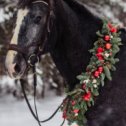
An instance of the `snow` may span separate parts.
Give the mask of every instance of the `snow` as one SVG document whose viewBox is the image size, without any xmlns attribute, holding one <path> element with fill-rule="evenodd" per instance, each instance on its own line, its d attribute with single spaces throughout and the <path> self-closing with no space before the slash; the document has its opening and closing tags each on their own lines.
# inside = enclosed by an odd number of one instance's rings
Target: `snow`
<svg viewBox="0 0 126 126">
<path fill-rule="evenodd" d="M 1 94 L 0 95 L 0 126 L 11 126 L 9 125 L 16 126 L 38 126 L 38 124 L 31 114 L 29 110 L 25 101 L 26 100 L 18 100 L 11 95 L 12 94 L 7 95 L 6 92 L 6 87 L 7 87 L 12 90 L 16 88 L 15 85 L 15 80 L 14 80 L 7 76 L 3 76 L 1 77 L 0 78 L 0 86 L 2 90 Z M 47 119 L 57 108 L 61 103 L 63 100 L 65 96 L 63 97 L 57 97 L 55 96 L 55 92 L 47 90 L 45 93 L 45 98 L 41 100 L 38 100 L 37 103 L 38 112 L 41 120 Z M 44 124 L 44 126 L 56 126 L 61 124 L 63 120 L 62 117 L 62 113 L 60 112 L 58 112 L 56 116 L 50 121 Z M 42 84 L 42 79 L 39 77 L 41 76 L 37 76 L 38 80 L 38 87 L 36 87 L 40 89 L 36 90 L 38 91 L 43 89 L 40 88 Z M 29 75 L 28 77 L 29 83 L 32 82 L 33 78 L 32 75 Z M 29 99 L 34 109 L 33 102 L 33 97 L 29 96 Z M 66 124 L 65 126 L 67 126 Z"/>
<path fill-rule="evenodd" d="M 15 86 L 14 82 L 15 80 L 10 78 L 9 76 L 1 76 L 0 79 L 0 83 L 1 87 L 4 87 L 8 85 L 11 87 L 14 87 Z"/>
<path fill-rule="evenodd" d="M 18 100 L 11 95 L 12 94 L 7 95 L 6 92 L 6 87 L 7 87 L 12 90 L 16 88 L 15 85 L 15 80 L 14 80 L 7 76 L 3 76 L 1 77 L 0 78 L 0 86 L 2 90 L 2 91 L 0 95 L 0 126 L 11 126 L 9 125 L 16 126 L 38 126 L 38 124 L 31 114 L 29 110 L 25 101 L 26 100 Z M 38 100 L 37 103 L 38 112 L 41 120 L 47 119 L 57 108 L 61 103 L 63 100 L 65 96 L 63 97 L 61 97 L 55 96 L 55 92 L 47 90 L 46 90 L 45 94 L 45 98 L 41 100 Z M 61 124 L 63 120 L 62 117 L 62 113 L 60 112 L 58 112 L 56 116 L 50 121 L 44 124 L 44 126 L 56 126 Z M 38 77 L 38 81 L 39 83 L 37 88 L 39 88 L 38 92 L 41 88 L 40 88 L 43 83 L 42 82 L 42 78 L 41 80 L 40 76 L 36 76 Z M 34 109 L 33 102 L 33 98 L 32 96 L 28 96 L 31 103 Z M 29 83 L 32 82 L 33 77 L 31 76 L 33 75 L 29 75 L 28 77 Z M 66 124 L 65 126 L 67 126 Z"/>
<path fill-rule="evenodd" d="M 122 9 L 123 7 L 123 11 L 126 12 L 126 2 L 125 2 L 122 0 L 111 0 L 111 3 L 119 5 Z"/>
<path fill-rule="evenodd" d="M 2 95 L 7 93 L 7 91 L 11 91 L 9 92 L 11 93 L 16 90 L 18 90 L 15 83 L 15 79 L 11 79 L 9 76 L 5 75 L 1 76 L 0 77 L 0 89 L 3 91 L 0 92 L 0 96 L 2 93 Z M 42 84 L 43 86 L 43 81 L 40 75 L 40 70 L 39 72 L 37 68 L 37 75 L 38 73 L 37 78 L 37 93 L 40 94 L 41 94 L 41 93 L 43 89 Z M 33 74 L 29 74 L 27 77 L 29 85 L 32 86 L 33 84 Z M 19 80 L 17 84 L 20 85 L 20 81 Z"/>
<path fill-rule="evenodd" d="M 4 13 L 4 9 L 1 9 L 0 7 L 0 23 L 5 21 L 7 19 L 8 20 L 11 15 L 12 17 L 12 13 L 8 13 L 10 14 L 8 15 Z"/>
<path fill-rule="evenodd" d="M 0 86 L 1 90 L 0 95 L 0 126 L 11 126 L 9 125 L 16 126 L 38 126 L 38 124 L 31 114 L 29 110 L 25 101 L 26 100 L 18 100 L 12 96 L 12 94 L 7 95 L 6 92 L 7 89 L 12 90 L 10 93 L 12 93 L 13 90 L 16 89 L 15 82 L 15 80 L 10 78 L 10 77 L 5 75 L 5 76 L 0 77 Z M 57 97 L 55 96 L 55 92 L 48 90 L 46 90 L 45 93 L 45 98 L 37 101 L 37 106 L 40 119 L 42 120 L 46 119 L 53 114 L 53 113 L 61 103 L 63 100 L 65 96 L 63 97 Z M 63 120 L 62 117 L 62 112 L 58 112 L 56 116 L 50 121 L 44 124 L 44 126 L 56 126 L 61 124 Z M 43 73 L 38 70 L 37 71 L 38 75 L 37 77 L 38 81 L 37 92 L 41 92 L 43 83 L 42 79 L 40 75 Z M 33 79 L 33 74 L 31 74 L 28 76 L 28 80 L 29 84 L 34 84 L 32 83 Z M 33 102 L 33 97 L 29 95 L 29 99 L 32 104 L 32 105 L 34 109 Z M 41 125 L 43 126 L 43 124 Z M 66 124 L 65 126 L 67 126 Z"/>
<path fill-rule="evenodd" d="M 38 126 L 37 122 L 35 120 L 32 116 L 24 100 L 20 101 L 18 101 L 12 97 L 10 96 L 6 96 L 8 97 L 1 98 L 0 101 L 0 126 L 33 126 Z M 40 118 L 41 120 L 48 118 L 57 108 L 61 103 L 63 99 L 63 97 L 59 97 L 49 96 L 42 100 L 40 100 L 37 102 L 37 106 Z M 50 121 L 41 125 L 48 126 L 59 126 L 62 122 L 63 121 L 62 117 L 62 113 L 60 112 L 58 112 L 56 116 Z M 33 102 L 32 99 L 31 101 Z M 66 126 L 68 125 L 63 125 Z"/>
</svg>

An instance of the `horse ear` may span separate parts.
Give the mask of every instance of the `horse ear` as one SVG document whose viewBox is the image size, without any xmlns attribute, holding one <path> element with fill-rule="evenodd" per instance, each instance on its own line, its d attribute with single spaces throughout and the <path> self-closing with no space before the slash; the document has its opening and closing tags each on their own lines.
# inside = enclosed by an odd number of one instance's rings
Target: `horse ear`
<svg viewBox="0 0 126 126">
<path fill-rule="evenodd" d="M 60 15 L 62 12 L 63 11 L 63 5 L 62 5 L 63 3 L 62 3 L 62 0 L 48 0 L 49 6 L 50 6 L 50 14 L 49 15 L 50 15 L 50 18 L 47 24 L 47 29 L 49 33 L 53 25 L 54 21 L 56 17 L 55 17 L 56 15 L 54 13 L 56 12 L 58 15 L 60 17 L 62 15 Z M 57 9 L 58 13 L 56 12 Z M 60 10 L 62 10 L 60 11 Z M 54 11 L 55 11 L 55 12 Z M 59 13 L 60 13 L 60 14 Z"/>
<path fill-rule="evenodd" d="M 51 11 L 54 7 L 54 0 L 46 0 L 49 4 Z"/>
<path fill-rule="evenodd" d="M 55 7 L 56 15 L 58 15 L 58 18 L 62 21 L 63 21 L 65 16 L 64 9 L 64 4 L 63 6 L 64 2 L 63 0 L 53 0 L 54 2 Z"/>
<path fill-rule="evenodd" d="M 55 19 L 54 8 L 54 0 L 46 0 L 47 3 L 48 1 L 50 10 L 49 15 L 49 19 L 47 23 L 47 28 L 49 34 L 50 32 L 50 31 L 53 25 L 54 17 Z"/>
<path fill-rule="evenodd" d="M 55 19 L 55 15 L 53 10 L 50 11 L 50 16 L 48 22 L 47 23 L 47 27 L 48 33 L 50 33 L 53 26 L 54 21 Z"/>
</svg>

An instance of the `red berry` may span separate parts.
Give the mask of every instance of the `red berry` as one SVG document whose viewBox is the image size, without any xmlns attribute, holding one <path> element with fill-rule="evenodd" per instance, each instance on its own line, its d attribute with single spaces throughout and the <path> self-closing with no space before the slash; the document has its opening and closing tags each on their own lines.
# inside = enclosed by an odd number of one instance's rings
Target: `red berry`
<svg viewBox="0 0 126 126">
<path fill-rule="evenodd" d="M 104 60 L 104 58 L 102 57 L 97 58 L 101 61 L 102 60 Z"/>
<path fill-rule="evenodd" d="M 112 45 L 113 44 L 107 43 L 105 46 L 107 50 L 108 48 L 108 50 L 111 49 Z"/>
<path fill-rule="evenodd" d="M 63 113 L 63 116 L 61 116 L 65 119 L 67 119 L 67 112 L 65 110 Z"/>
<path fill-rule="evenodd" d="M 98 69 L 99 73 L 102 73 L 103 71 L 103 67 L 99 67 Z"/>
<path fill-rule="evenodd" d="M 104 59 L 102 55 L 102 54 L 99 53 L 97 54 L 96 55 L 98 59 L 99 60 L 103 60 Z"/>
<path fill-rule="evenodd" d="M 82 87 L 83 90 L 87 89 L 86 88 L 86 84 L 83 84 Z"/>
<path fill-rule="evenodd" d="M 90 101 L 91 97 L 91 92 L 90 91 L 84 95 L 83 98 L 85 101 Z"/>
<path fill-rule="evenodd" d="M 111 39 L 109 35 L 106 35 L 104 39 L 106 40 L 104 41 L 110 41 L 110 39 Z"/>
<path fill-rule="evenodd" d="M 112 56 L 112 52 L 110 52 L 110 56 Z"/>
<path fill-rule="evenodd" d="M 73 106 L 77 103 L 74 101 L 71 102 L 72 106 Z"/>
<path fill-rule="evenodd" d="M 76 109 L 72 111 L 76 114 L 80 113 L 79 112 L 79 109 Z"/>
<path fill-rule="evenodd" d="M 108 23 L 109 30 L 110 29 L 113 27 L 111 23 Z"/>
<path fill-rule="evenodd" d="M 117 31 L 118 30 L 114 27 L 113 27 L 109 30 L 113 33 L 116 33 Z"/>
<path fill-rule="evenodd" d="M 99 77 L 100 73 L 99 71 L 95 71 L 94 73 L 94 77 L 97 77 L 95 78 Z"/>
<path fill-rule="evenodd" d="M 101 53 L 97 53 L 96 56 L 98 57 L 102 57 L 102 54 Z"/>
<path fill-rule="evenodd" d="M 100 47 L 97 49 L 97 53 L 101 53 L 105 51 L 104 50 L 102 47 Z"/>
</svg>

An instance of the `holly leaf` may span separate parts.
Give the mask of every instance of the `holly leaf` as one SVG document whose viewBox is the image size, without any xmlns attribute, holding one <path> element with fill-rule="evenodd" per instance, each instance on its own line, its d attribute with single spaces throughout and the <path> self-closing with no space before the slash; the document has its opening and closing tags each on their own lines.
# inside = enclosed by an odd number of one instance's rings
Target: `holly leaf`
<svg viewBox="0 0 126 126">
<path fill-rule="evenodd" d="M 92 69 L 93 66 L 92 65 L 88 65 L 87 68 L 88 69 Z"/>
<path fill-rule="evenodd" d="M 106 66 L 104 66 L 104 71 L 107 78 L 107 79 L 111 81 L 112 79 L 110 71 L 108 67 Z"/>
<path fill-rule="evenodd" d="M 84 92 L 84 90 L 80 89 L 75 89 L 75 90 L 67 93 L 67 95 L 69 95 L 70 96 L 75 94 L 78 93 Z"/>
<path fill-rule="evenodd" d="M 93 97 L 92 99 L 91 97 L 91 102 L 94 107 L 95 104 Z"/>
<path fill-rule="evenodd" d="M 95 49 L 90 49 L 89 52 L 91 53 L 95 52 Z"/>
<path fill-rule="evenodd" d="M 96 32 L 97 35 L 101 37 L 104 37 L 104 35 L 99 32 L 101 31 Z"/>
<path fill-rule="evenodd" d="M 118 63 L 120 60 L 117 58 L 115 58 L 115 63 Z"/>
<path fill-rule="evenodd" d="M 84 77 L 83 75 L 79 75 L 78 74 L 77 79 L 81 80 L 85 78 Z"/>
<path fill-rule="evenodd" d="M 89 108 L 90 106 L 91 108 L 91 102 L 90 101 L 87 103 Z"/>
<path fill-rule="evenodd" d="M 115 64 L 116 63 L 114 58 L 110 58 L 110 62 L 113 64 Z"/>
<path fill-rule="evenodd" d="M 81 106 L 78 104 L 74 106 L 74 109 L 80 109 Z"/>
<path fill-rule="evenodd" d="M 113 65 L 112 64 L 111 69 L 112 71 L 116 71 L 116 67 Z"/>
<path fill-rule="evenodd" d="M 105 78 L 105 74 L 102 73 L 101 76 L 101 83 L 103 87 L 105 83 L 104 82 Z"/>
<path fill-rule="evenodd" d="M 94 96 L 99 96 L 99 93 L 97 89 L 93 89 L 95 90 L 93 92 Z"/>
<path fill-rule="evenodd" d="M 86 112 L 88 108 L 86 102 L 82 102 L 81 104 L 81 108 L 84 108 Z"/>
<path fill-rule="evenodd" d="M 113 45 L 113 49 L 115 53 L 119 52 L 120 50 L 121 49 L 117 46 L 119 45 Z"/>
<path fill-rule="evenodd" d="M 117 44 L 122 41 L 121 38 L 117 37 L 111 39 L 111 43 L 116 44 Z"/>
</svg>

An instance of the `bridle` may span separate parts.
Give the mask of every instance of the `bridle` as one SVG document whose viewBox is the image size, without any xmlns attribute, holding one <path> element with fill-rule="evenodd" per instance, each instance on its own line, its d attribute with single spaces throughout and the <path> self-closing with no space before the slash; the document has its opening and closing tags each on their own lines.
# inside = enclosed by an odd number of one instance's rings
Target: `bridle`
<svg viewBox="0 0 126 126">
<path fill-rule="evenodd" d="M 47 43 L 47 39 L 49 36 L 51 30 L 52 30 L 54 18 L 55 18 L 53 7 L 51 4 L 51 1 L 53 0 L 50 0 L 49 4 L 42 0 L 37 0 L 31 3 L 33 4 L 40 3 L 45 5 L 49 7 L 49 9 L 46 19 L 46 23 L 44 27 L 44 33 L 42 37 L 42 43 L 40 42 L 36 44 L 36 42 L 32 43 L 33 44 L 26 46 L 28 47 L 19 47 L 19 45 L 11 44 L 9 44 L 9 46 L 8 50 L 12 50 L 21 53 L 24 58 L 26 62 L 28 69 L 31 68 L 33 68 L 33 73 L 36 73 L 36 69 L 35 64 L 40 61 L 40 57 L 43 53 L 44 48 Z M 57 113 L 63 104 L 63 101 L 61 104 L 56 110 L 48 119 L 41 121 L 39 119 L 36 103 L 36 91 L 37 81 L 36 74 L 32 74 L 34 75 L 34 99 L 35 113 L 33 110 L 28 99 L 25 91 L 25 87 L 23 83 L 21 83 L 22 90 L 27 104 L 29 108 L 31 113 L 37 122 L 38 122 L 39 126 L 41 126 L 41 123 L 44 123 L 52 119 Z M 29 56 L 27 57 L 24 56 L 27 54 L 27 50 L 31 47 L 36 47 L 37 45 L 37 51 Z M 65 121 L 65 119 L 64 119 L 62 124 L 59 126 L 63 126 L 63 125 Z M 68 97 L 64 98 L 67 99 L 67 98 Z"/>
<path fill-rule="evenodd" d="M 43 33 L 41 42 L 33 42 L 29 45 L 25 47 L 20 47 L 19 45 L 13 44 L 9 44 L 8 50 L 12 50 L 21 53 L 24 58 L 26 62 L 28 68 L 34 67 L 35 64 L 40 61 L 40 56 L 42 55 L 47 42 L 47 40 L 49 36 L 51 30 L 53 26 L 53 21 L 55 17 L 53 8 L 51 4 L 46 2 L 42 0 L 38 0 L 31 3 L 34 4 L 38 3 L 43 4 L 49 7 L 48 13 L 46 17 L 46 22 L 44 26 L 44 30 L 43 28 L 44 33 Z M 27 50 L 31 47 L 37 47 L 36 52 L 32 54 L 31 54 L 27 57 L 26 58 Z"/>
</svg>

